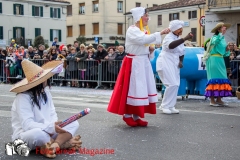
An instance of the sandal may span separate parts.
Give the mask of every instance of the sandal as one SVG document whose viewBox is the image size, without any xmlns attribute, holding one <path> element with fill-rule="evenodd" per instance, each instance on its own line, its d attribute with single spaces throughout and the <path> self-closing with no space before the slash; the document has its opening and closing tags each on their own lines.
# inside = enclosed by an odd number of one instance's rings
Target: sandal
<svg viewBox="0 0 240 160">
<path fill-rule="evenodd" d="M 80 140 L 81 136 L 79 135 L 76 136 L 72 138 L 71 139 L 60 146 L 61 149 L 68 149 L 79 150 L 81 147 L 82 141 Z"/>
</svg>

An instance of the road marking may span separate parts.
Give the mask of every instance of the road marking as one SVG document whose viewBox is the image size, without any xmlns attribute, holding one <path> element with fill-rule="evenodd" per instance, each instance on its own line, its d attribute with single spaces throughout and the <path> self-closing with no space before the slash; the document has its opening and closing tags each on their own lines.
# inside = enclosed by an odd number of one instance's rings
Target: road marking
<svg viewBox="0 0 240 160">
<path fill-rule="evenodd" d="M 202 113 L 214 114 L 223 115 L 236 116 L 240 116 L 239 114 L 233 114 L 221 113 L 217 112 L 205 111 L 199 111 L 189 110 L 185 110 L 179 109 L 179 111 L 189 112 Z"/>
</svg>

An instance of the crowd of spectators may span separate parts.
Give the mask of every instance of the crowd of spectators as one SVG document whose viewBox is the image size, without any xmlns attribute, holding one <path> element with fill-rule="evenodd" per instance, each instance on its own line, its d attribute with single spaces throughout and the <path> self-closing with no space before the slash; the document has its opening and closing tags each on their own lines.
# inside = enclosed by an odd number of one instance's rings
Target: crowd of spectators
<svg viewBox="0 0 240 160">
<path fill-rule="evenodd" d="M 105 48 L 101 43 L 95 49 L 91 43 L 87 47 L 83 44 L 79 44 L 77 40 L 72 44 L 58 46 L 57 38 L 55 38 L 52 46 L 47 49 L 41 44 L 37 47 L 28 46 L 30 47 L 26 48 L 22 46 L 16 45 L 14 39 L 10 45 L 4 49 L 0 48 L 0 82 L 5 81 L 15 83 L 16 81 L 11 82 L 14 79 L 22 79 L 24 76 L 22 70 L 21 62 L 23 59 L 27 59 L 41 66 L 49 61 L 56 60 L 62 60 L 64 64 L 64 68 L 62 72 L 54 78 L 57 85 L 65 86 L 69 85 L 72 87 L 87 87 L 89 88 L 96 87 L 98 78 L 99 70 L 99 65 L 101 61 L 102 74 L 101 72 L 101 80 L 104 87 L 106 89 L 114 86 L 114 81 L 116 80 L 118 72 L 121 66 L 121 62 L 126 54 L 124 50 L 124 46 L 117 46 Z M 240 49 L 233 43 L 229 41 L 228 46 L 230 50 L 230 56 L 224 58 L 227 70 L 228 76 L 232 83 L 233 89 L 233 94 L 235 94 L 236 88 L 240 82 L 239 81 L 238 70 L 240 64 L 233 60 L 240 60 Z M 155 47 L 149 46 L 149 57 L 150 61 L 157 57 L 156 51 L 161 47 L 157 44 Z"/>
<path fill-rule="evenodd" d="M 79 45 L 78 41 L 76 41 L 72 44 L 58 46 L 57 39 L 56 37 L 51 47 L 47 49 L 41 44 L 37 47 L 29 46 L 27 49 L 22 46 L 13 45 L 8 47 L 5 49 L 0 48 L 0 81 L 4 81 L 3 77 L 8 77 L 6 80 L 11 82 L 11 79 L 21 79 L 24 77 L 22 69 L 21 63 L 23 59 L 27 59 L 41 66 L 49 61 L 56 60 L 60 60 L 64 61 L 64 69 L 59 75 L 55 76 L 55 82 L 59 85 L 65 86 L 69 85 L 72 87 L 96 87 L 97 76 L 99 71 L 99 62 L 103 63 L 102 68 L 104 69 L 102 75 L 102 79 L 109 83 L 104 83 L 104 88 L 109 88 L 110 86 L 110 82 L 115 81 L 120 67 L 121 62 L 126 54 L 123 46 L 117 46 L 106 48 L 100 44 L 95 49 L 91 43 L 87 47 L 83 44 Z M 112 70 L 116 72 L 112 79 L 110 75 Z M 111 68 L 111 64 L 113 64 L 113 60 L 115 65 L 112 65 L 114 67 L 118 66 L 116 70 Z M 91 80 L 88 83 L 87 79 Z M 56 80 L 59 79 L 59 81 Z"/>
</svg>

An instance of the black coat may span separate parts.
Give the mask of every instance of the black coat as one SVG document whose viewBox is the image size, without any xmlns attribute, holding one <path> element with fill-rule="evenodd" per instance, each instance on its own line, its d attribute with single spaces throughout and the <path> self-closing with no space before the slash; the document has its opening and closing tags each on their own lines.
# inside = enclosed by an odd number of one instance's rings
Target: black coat
<svg viewBox="0 0 240 160">
<path fill-rule="evenodd" d="M 123 59 L 126 55 L 125 51 L 121 53 L 120 52 L 116 55 L 115 60 L 123 60 Z"/>
<path fill-rule="evenodd" d="M 98 51 L 95 53 L 96 57 L 95 55 L 95 60 L 102 60 L 108 55 L 107 51 L 103 49 L 102 52 Z"/>
</svg>

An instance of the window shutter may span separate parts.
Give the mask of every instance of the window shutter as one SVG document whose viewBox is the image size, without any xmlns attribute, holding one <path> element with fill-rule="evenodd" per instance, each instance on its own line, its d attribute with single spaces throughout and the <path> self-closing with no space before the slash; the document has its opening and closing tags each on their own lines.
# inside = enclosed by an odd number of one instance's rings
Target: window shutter
<svg viewBox="0 0 240 160">
<path fill-rule="evenodd" d="M 25 28 L 21 28 L 21 35 L 25 40 Z"/>
<path fill-rule="evenodd" d="M 59 35 L 58 33 L 59 38 L 58 36 L 59 42 L 61 42 L 61 30 L 59 30 Z"/>
<path fill-rule="evenodd" d="M 3 26 L 0 26 L 0 39 L 3 39 Z"/>
<path fill-rule="evenodd" d="M 16 15 L 16 4 L 13 4 L 13 7 L 14 15 Z"/>
<path fill-rule="evenodd" d="M 32 6 L 32 16 L 35 16 L 35 6 Z"/>
<path fill-rule="evenodd" d="M 171 15 L 173 14 L 169 14 L 169 21 L 171 21 Z"/>
<path fill-rule="evenodd" d="M 189 11 L 188 14 L 188 19 L 191 19 L 191 11 Z"/>
<path fill-rule="evenodd" d="M 191 28 L 191 33 L 194 35 L 192 39 L 192 42 L 196 42 L 197 38 L 197 28 Z"/>
<path fill-rule="evenodd" d="M 21 5 L 21 15 L 24 15 L 24 5 Z"/>
<path fill-rule="evenodd" d="M 13 27 L 13 37 L 15 40 L 16 36 L 16 27 Z"/>
<path fill-rule="evenodd" d="M 35 39 L 38 35 L 38 28 L 35 28 Z"/>
<path fill-rule="evenodd" d="M 40 16 L 43 17 L 43 7 L 41 5 L 40 10 Z"/>
<path fill-rule="evenodd" d="M 53 29 L 50 29 L 50 41 L 53 41 Z"/>
<path fill-rule="evenodd" d="M 2 3 L 0 3 L 0 13 L 2 13 Z"/>
<path fill-rule="evenodd" d="M 58 8 L 58 18 L 61 18 L 61 10 L 62 9 Z"/>
<path fill-rule="evenodd" d="M 53 18 L 53 8 L 51 6 L 50 11 L 50 18 Z"/>
</svg>

